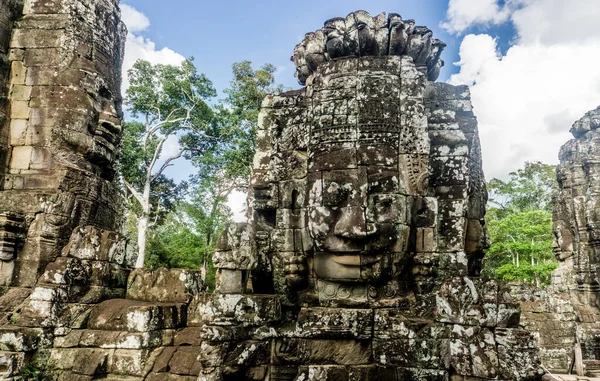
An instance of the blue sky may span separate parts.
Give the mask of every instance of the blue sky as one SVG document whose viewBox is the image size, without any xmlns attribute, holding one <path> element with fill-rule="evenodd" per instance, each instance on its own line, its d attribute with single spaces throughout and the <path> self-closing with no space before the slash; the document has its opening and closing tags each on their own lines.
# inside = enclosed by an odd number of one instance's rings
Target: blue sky
<svg viewBox="0 0 600 381">
<path fill-rule="evenodd" d="M 293 75 L 295 67 L 289 60 L 295 45 L 301 41 L 305 33 L 322 27 L 324 21 L 332 17 L 345 16 L 352 11 L 363 9 L 374 15 L 384 11 L 399 13 L 405 18 L 414 18 L 418 25 L 424 25 L 433 30 L 435 36 L 448 44 L 443 56 L 446 66 L 438 80 L 445 81 L 459 69 L 452 63 L 459 60 L 458 52 L 462 37 L 450 35 L 439 23 L 444 20 L 449 0 L 409 0 L 401 2 L 384 0 L 370 1 L 349 0 L 343 1 L 324 1 L 310 0 L 299 2 L 275 1 L 217 1 L 175 0 L 168 2 L 161 0 L 128 0 L 122 2 L 145 14 L 150 21 L 150 28 L 138 34 L 154 41 L 159 49 L 167 47 L 186 57 L 195 56 L 198 68 L 211 79 L 219 90 L 226 88 L 231 78 L 231 64 L 243 60 L 249 60 L 258 66 L 270 62 L 280 69 L 277 81 L 291 87 L 298 87 Z M 514 34 L 509 23 L 501 27 L 494 27 L 490 31 L 505 48 Z M 482 30 L 478 24 L 470 30 Z"/>
<path fill-rule="evenodd" d="M 122 0 L 123 18 L 130 30 L 126 47 L 125 67 L 129 66 L 139 57 L 155 62 L 176 64 L 184 57 L 194 56 L 199 70 L 207 75 L 220 92 L 227 87 L 231 78 L 231 64 L 243 60 L 251 60 L 256 67 L 269 62 L 278 67 L 277 82 L 293 88 L 300 88 L 293 77 L 294 67 L 289 60 L 295 46 L 306 33 L 322 27 L 324 21 L 362 8 L 374 15 L 384 11 L 398 13 L 432 29 L 435 37 L 449 44 L 443 55 L 446 65 L 438 81 L 470 85 L 475 114 L 478 118 L 486 178 L 506 178 L 509 172 L 518 169 L 527 160 L 538 160 L 553 164 L 557 163 L 559 147 L 570 139 L 569 127 L 586 112 L 600 104 L 600 37 L 598 0 L 409 0 L 401 1 L 379 0 L 331 0 L 327 1 L 307 0 L 300 2 L 255 0 L 251 1 L 145 0 Z M 192 169 L 179 162 L 170 172 L 175 178 L 183 178 Z M 174 140 L 168 147 L 177 148 Z"/>
</svg>

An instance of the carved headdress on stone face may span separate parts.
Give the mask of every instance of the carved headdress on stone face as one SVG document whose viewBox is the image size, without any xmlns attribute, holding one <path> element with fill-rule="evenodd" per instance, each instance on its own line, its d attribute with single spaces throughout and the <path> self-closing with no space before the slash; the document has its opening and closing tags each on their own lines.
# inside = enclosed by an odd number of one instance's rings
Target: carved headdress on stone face
<svg viewBox="0 0 600 381">
<path fill-rule="evenodd" d="M 412 58 L 417 69 L 424 74 L 429 81 L 435 81 L 445 63 L 440 57 L 442 52 L 446 45 L 442 40 L 432 38 L 432 31 L 426 27 L 416 26 L 414 20 L 403 20 L 399 14 L 390 13 L 387 19 L 384 12 L 375 17 L 364 11 L 360 10 L 349 14 L 346 18 L 337 17 L 326 21 L 323 28 L 307 34 L 302 42 L 295 47 L 291 60 L 296 64 L 296 76 L 300 85 L 305 85 L 308 77 L 315 72 L 320 65 L 334 59 L 356 57 L 379 56 L 408 56 Z"/>
</svg>

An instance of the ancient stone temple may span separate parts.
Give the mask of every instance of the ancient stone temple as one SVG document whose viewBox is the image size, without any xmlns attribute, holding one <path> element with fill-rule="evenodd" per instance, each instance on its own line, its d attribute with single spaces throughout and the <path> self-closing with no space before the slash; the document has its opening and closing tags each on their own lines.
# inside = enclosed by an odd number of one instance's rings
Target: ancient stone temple
<svg viewBox="0 0 600 381">
<path fill-rule="evenodd" d="M 572 125 L 571 132 L 574 138 L 561 147 L 559 155 L 560 163 L 557 169 L 557 175 L 559 190 L 553 201 L 553 227 L 555 238 L 554 250 L 560 266 L 552 273 L 552 285 L 545 290 L 533 292 L 529 290 L 521 292 L 525 326 L 536 333 L 543 363 L 551 370 L 566 371 L 570 364 L 574 345 L 579 341 L 587 371 L 594 371 L 600 375 L 600 285 L 599 281 L 600 259 L 598 255 L 600 231 L 600 216 L 598 215 L 600 198 L 600 169 L 598 159 L 600 155 L 600 107 L 587 113 Z"/>
<path fill-rule="evenodd" d="M 445 43 L 432 38 L 432 31 L 396 14 L 373 16 L 361 11 L 327 21 L 324 28 L 309 34 L 295 49 L 293 57 L 303 89 L 266 98 L 260 115 L 256 155 L 254 160 L 248 224 L 232 225 L 222 238 L 214 260 L 221 277 L 216 295 L 189 305 L 188 315 L 201 329 L 203 366 L 199 380 L 411 380 L 538 379 L 541 375 L 531 334 L 519 328 L 519 309 L 499 282 L 477 278 L 487 240 L 484 218 L 487 195 L 482 170 L 476 118 L 472 111 L 468 88 L 434 82 L 443 64 L 439 57 Z"/>
<path fill-rule="evenodd" d="M 114 181 L 116 151 L 120 138 L 120 70 L 125 31 L 119 17 L 118 0 L 0 0 L 0 275 L 0 374 L 6 380 L 37 372 L 52 380 L 298 380 L 538 380 L 542 375 L 532 335 L 518 327 L 520 310 L 500 282 L 478 278 L 487 241 L 484 219 L 486 196 L 476 121 L 466 88 L 435 82 L 443 63 L 440 56 L 445 44 L 433 38 L 430 30 L 394 14 L 373 17 L 362 11 L 327 21 L 322 29 L 308 34 L 292 54 L 302 89 L 266 98 L 261 111 L 250 193 L 248 223 L 230 225 L 221 238 L 214 258 L 219 280 L 215 294 L 206 294 L 199 272 L 184 270 L 129 270 L 136 259 L 126 240 L 119 234 L 120 196 Z"/>
</svg>

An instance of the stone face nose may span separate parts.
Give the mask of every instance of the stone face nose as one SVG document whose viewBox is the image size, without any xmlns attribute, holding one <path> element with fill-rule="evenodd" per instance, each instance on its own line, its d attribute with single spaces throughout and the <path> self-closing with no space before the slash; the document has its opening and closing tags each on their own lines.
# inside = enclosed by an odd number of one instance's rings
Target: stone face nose
<svg viewBox="0 0 600 381">
<path fill-rule="evenodd" d="M 334 234 L 337 236 L 349 239 L 362 239 L 367 237 L 376 233 L 376 228 L 367 225 L 365 215 L 365 208 L 360 206 L 351 206 L 342 208 L 341 215 L 334 228 Z"/>
</svg>

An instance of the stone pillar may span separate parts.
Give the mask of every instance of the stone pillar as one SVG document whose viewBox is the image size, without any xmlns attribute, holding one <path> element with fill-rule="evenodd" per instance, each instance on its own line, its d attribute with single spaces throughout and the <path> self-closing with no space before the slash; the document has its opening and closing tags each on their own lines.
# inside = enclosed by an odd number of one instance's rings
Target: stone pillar
<svg viewBox="0 0 600 381">
<path fill-rule="evenodd" d="M 9 94 L 10 68 L 10 39 L 13 28 L 13 23 L 17 17 L 22 14 L 23 0 L 1 0 L 0 3 L 0 180 L 3 180 L 3 175 L 5 171 L 8 150 L 9 112 L 9 103 L 8 98 Z"/>
<path fill-rule="evenodd" d="M 10 114 L 0 139 L 0 147 L 5 140 L 7 164 L 2 171 L 3 182 L 0 186 L 0 212 L 18 213 L 24 233 L 14 260 L 14 274 L 2 271 L 1 283 L 24 287 L 33 287 L 47 264 L 55 259 L 67 243 L 74 228 L 81 225 L 92 225 L 113 231 L 119 224 L 119 193 L 114 184 L 114 170 L 115 150 L 121 135 L 120 121 L 121 113 L 120 77 L 125 30 L 120 18 L 117 0 L 78 1 L 74 0 L 40 1 L 26 0 L 23 13 L 15 23 L 10 44 L 9 102 Z"/>
</svg>

